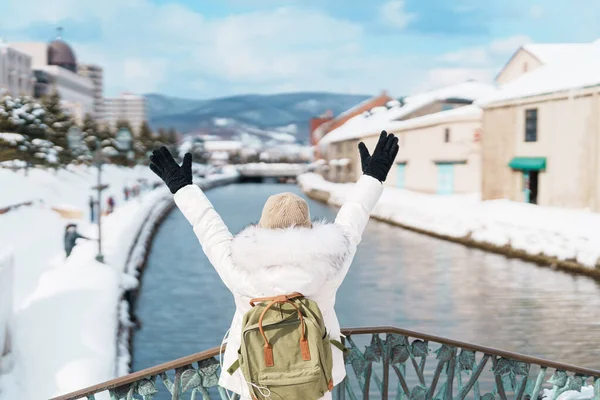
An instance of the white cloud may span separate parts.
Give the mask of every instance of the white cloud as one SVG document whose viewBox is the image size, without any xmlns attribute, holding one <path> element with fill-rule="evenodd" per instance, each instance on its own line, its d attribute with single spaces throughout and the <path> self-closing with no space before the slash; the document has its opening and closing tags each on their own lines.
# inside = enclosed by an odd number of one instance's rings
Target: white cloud
<svg viewBox="0 0 600 400">
<path fill-rule="evenodd" d="M 489 45 L 490 52 L 494 55 L 499 55 L 503 56 L 512 54 L 520 47 L 532 41 L 528 36 L 524 35 L 517 35 L 506 38 L 494 40 Z"/>
<path fill-rule="evenodd" d="M 502 66 L 515 51 L 521 46 L 532 41 L 529 37 L 524 35 L 517 35 L 509 37 L 496 39 L 485 45 L 469 47 L 446 53 L 439 57 L 439 61 L 451 65 L 445 67 L 435 68 L 429 71 L 423 83 L 418 88 L 432 89 L 430 88 L 456 83 L 470 79 L 491 83 Z"/>
<path fill-rule="evenodd" d="M 472 64 L 486 64 L 490 62 L 488 49 L 482 46 L 480 47 L 474 47 L 461 49 L 456 51 L 443 54 L 440 58 L 443 61 L 459 64 L 466 62 Z"/>
<path fill-rule="evenodd" d="M 511 37 L 496 39 L 486 45 L 463 48 L 456 51 L 443 54 L 440 58 L 441 61 L 457 64 L 468 65 L 488 65 L 498 61 L 498 58 L 506 58 L 516 51 L 521 46 L 532 41 L 530 38 L 524 35 L 511 36 Z"/>
<path fill-rule="evenodd" d="M 494 77 L 497 72 L 497 68 L 435 68 L 428 71 L 423 81 L 415 88 L 415 92 L 429 90 L 470 80 L 475 80 L 480 82 L 491 83 Z"/>
<path fill-rule="evenodd" d="M 124 84 L 130 91 L 139 93 L 156 91 L 165 80 L 168 72 L 168 64 L 166 60 L 162 59 L 149 59 L 127 58 L 123 60 L 123 73 Z"/>
<path fill-rule="evenodd" d="M 46 0 L 22 0 L 14 5 L 7 19 L 15 21 L 10 30 L 26 32 L 31 25 L 67 22 L 66 37 L 74 48 L 80 61 L 97 63 L 105 68 L 106 91 L 111 95 L 121 91 L 145 91 L 198 88 L 214 91 L 203 95 L 230 94 L 237 87 L 252 87 L 254 91 L 270 91 L 274 88 L 295 86 L 304 90 L 329 88 L 328 80 L 335 72 L 345 74 L 365 56 L 360 44 L 365 34 L 360 25 L 335 18 L 311 9 L 283 7 L 268 11 L 234 15 L 210 20 L 185 6 L 169 3 L 158 5 L 146 0 L 106 0 L 99 2 L 72 0 L 53 0 L 50 6 Z M 70 21 L 97 24 L 102 36 L 90 43 L 81 42 L 69 35 L 68 25 Z M 222 85 L 220 93 L 215 93 L 216 82 Z"/>
<path fill-rule="evenodd" d="M 535 19 L 539 19 L 543 17 L 544 11 L 541 5 L 532 5 L 530 8 L 530 15 Z"/>
<path fill-rule="evenodd" d="M 251 92 L 270 93 L 281 91 L 303 91 L 322 90 L 371 94 L 387 88 L 393 95 L 407 94 L 418 81 L 426 86 L 446 84 L 455 80 L 490 78 L 490 70 L 499 68 L 501 54 L 527 37 L 518 36 L 495 41 L 487 45 L 462 49 L 443 55 L 440 59 L 394 53 L 371 53 L 367 47 L 367 34 L 360 24 L 333 17 L 317 10 L 303 7 L 281 7 L 263 11 L 210 19 L 184 6 L 172 3 L 156 4 L 150 0 L 104 0 L 100 2 L 89 0 L 8 0 L 15 2 L 3 20 L 10 21 L 12 32 L 20 32 L 25 39 L 30 26 L 59 23 L 66 26 L 66 37 L 73 46 L 80 61 L 97 63 L 105 68 L 106 95 L 113 95 L 122 91 L 145 92 L 157 91 L 180 96 L 209 97 Z M 404 11 L 404 1 L 389 1 L 380 11 L 388 23 L 400 28 L 417 17 Z M 96 26 L 99 37 L 86 43 L 69 34 L 69 23 L 74 21 L 81 26 Z M 441 62 L 449 65 L 434 69 Z"/>
<path fill-rule="evenodd" d="M 380 15 L 382 20 L 389 25 L 399 29 L 403 29 L 412 21 L 416 19 L 416 13 L 410 13 L 405 10 L 405 0 L 391 0 L 381 6 L 380 11 Z"/>
</svg>

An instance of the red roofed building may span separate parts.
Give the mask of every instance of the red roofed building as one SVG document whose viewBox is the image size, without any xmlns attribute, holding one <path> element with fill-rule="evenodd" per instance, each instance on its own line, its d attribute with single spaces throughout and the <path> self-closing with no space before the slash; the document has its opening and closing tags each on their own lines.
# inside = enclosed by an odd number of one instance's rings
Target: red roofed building
<svg viewBox="0 0 600 400">
<path fill-rule="evenodd" d="M 326 114 L 320 117 L 314 118 L 311 120 L 310 129 L 310 141 L 312 146 L 315 146 L 315 159 L 320 159 L 321 157 L 316 146 L 319 141 L 332 130 L 342 125 L 352 118 L 375 107 L 384 106 L 390 101 L 394 99 L 388 95 L 386 91 L 382 91 L 379 95 L 372 97 L 341 113 L 333 118 L 329 115 Z"/>
</svg>

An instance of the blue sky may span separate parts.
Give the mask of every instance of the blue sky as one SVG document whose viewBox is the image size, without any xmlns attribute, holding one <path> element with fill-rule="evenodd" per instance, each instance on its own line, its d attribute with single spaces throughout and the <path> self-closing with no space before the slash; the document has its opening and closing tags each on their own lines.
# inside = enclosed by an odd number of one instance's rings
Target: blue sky
<svg viewBox="0 0 600 400">
<path fill-rule="evenodd" d="M 55 26 L 64 26 L 64 37 L 75 49 L 79 61 L 99 64 L 105 68 L 106 94 L 110 96 L 125 91 L 140 93 L 157 92 L 181 97 L 206 98 L 248 93 L 272 93 L 296 91 L 328 91 L 348 93 L 374 94 L 384 89 L 398 96 L 470 79 L 490 81 L 517 48 L 527 42 L 587 42 L 600 38 L 600 0 L 372 0 L 13 0 L 9 0 L 0 17 L 0 34 L 7 42 L 28 41 L 47 41 L 55 37 Z"/>
</svg>

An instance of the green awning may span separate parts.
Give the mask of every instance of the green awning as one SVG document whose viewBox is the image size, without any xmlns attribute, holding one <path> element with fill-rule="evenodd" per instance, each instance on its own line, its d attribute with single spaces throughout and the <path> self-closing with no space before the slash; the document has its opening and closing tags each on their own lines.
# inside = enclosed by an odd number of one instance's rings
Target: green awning
<svg viewBox="0 0 600 400">
<path fill-rule="evenodd" d="M 515 170 L 530 171 L 534 171 L 545 170 L 546 166 L 546 157 L 515 157 L 509 162 L 509 167 Z"/>
</svg>

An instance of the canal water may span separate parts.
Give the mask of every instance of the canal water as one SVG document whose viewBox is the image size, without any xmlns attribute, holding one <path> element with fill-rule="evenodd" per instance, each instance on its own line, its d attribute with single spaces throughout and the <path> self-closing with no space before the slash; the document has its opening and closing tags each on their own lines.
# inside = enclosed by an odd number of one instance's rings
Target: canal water
<svg viewBox="0 0 600 400">
<path fill-rule="evenodd" d="M 600 284 L 592 279 L 572 275 L 425 236 L 370 220 L 350 271 L 338 293 L 336 308 L 342 327 L 389 325 L 600 370 Z M 165 220 L 154 239 L 137 304 L 137 313 L 142 325 L 134 338 L 133 370 L 136 371 L 220 345 L 235 310 L 232 298 L 203 253 L 191 227 L 177 208 Z M 267 184 L 236 184 L 210 190 L 207 195 L 232 232 L 236 233 L 259 218 L 262 207 L 268 196 L 285 190 L 301 194 L 295 185 Z M 312 216 L 334 221 L 337 209 L 308 199 Z"/>
</svg>

